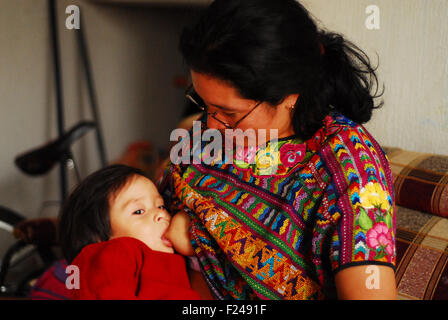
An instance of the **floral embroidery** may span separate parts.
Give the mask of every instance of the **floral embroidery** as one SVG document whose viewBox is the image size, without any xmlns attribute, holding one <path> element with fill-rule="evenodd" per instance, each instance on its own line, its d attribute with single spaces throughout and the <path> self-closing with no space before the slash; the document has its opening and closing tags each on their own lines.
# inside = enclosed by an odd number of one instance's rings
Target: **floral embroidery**
<svg viewBox="0 0 448 320">
<path fill-rule="evenodd" d="M 365 187 L 361 189 L 360 194 L 360 200 L 363 207 L 367 209 L 378 208 L 382 210 L 389 210 L 390 206 L 386 193 L 382 188 L 380 184 L 378 183 L 369 182 Z"/>
<path fill-rule="evenodd" d="M 305 156 L 306 149 L 306 145 L 304 144 L 292 144 L 288 143 L 283 145 L 280 149 L 280 159 L 282 164 L 286 167 L 292 167 L 303 160 Z"/>
<path fill-rule="evenodd" d="M 279 152 L 274 149 L 276 148 L 269 148 L 269 147 L 265 149 L 261 149 L 257 152 L 255 161 L 256 167 L 256 174 L 261 175 L 271 175 L 276 173 L 280 159 Z"/>
<path fill-rule="evenodd" d="M 358 223 L 361 228 L 366 231 L 366 240 L 367 246 L 375 250 L 376 254 L 375 259 L 381 259 L 387 255 L 393 255 L 394 242 L 393 238 L 391 208 L 387 195 L 379 183 L 375 182 L 369 182 L 365 187 L 360 190 L 360 201 L 358 205 L 360 212 L 358 218 Z"/>
<path fill-rule="evenodd" d="M 285 175 L 294 167 L 298 164 L 304 161 L 306 154 L 307 148 L 305 144 L 299 140 L 287 140 L 273 143 L 269 143 L 266 147 L 261 148 L 251 147 L 236 147 L 233 164 L 237 168 L 243 170 L 251 170 L 254 175 L 264 176 L 267 175 Z"/>
<path fill-rule="evenodd" d="M 237 147 L 236 150 L 235 158 L 234 163 L 237 167 L 244 169 L 248 168 L 250 165 L 254 163 L 256 154 L 256 147 L 252 146 L 251 146 L 247 148 L 241 147 Z"/>
<path fill-rule="evenodd" d="M 307 160 L 307 157 L 315 153 L 327 139 L 329 135 L 333 135 L 341 130 L 341 125 L 330 115 L 324 118 L 324 126 L 317 131 L 312 138 L 305 141 L 297 137 L 278 141 L 274 144 L 268 143 L 268 145 L 262 148 L 258 147 L 236 147 L 234 151 L 233 162 L 234 167 L 238 170 L 250 170 L 253 175 L 263 176 L 276 174 L 277 175 L 286 175 L 299 164 Z M 216 165 L 222 159 L 222 155 L 212 159 L 211 165 Z M 275 148 L 276 152 L 268 151 L 270 147 Z M 338 121 L 347 121 L 344 117 Z M 228 163 L 225 158 L 224 162 Z"/>
<path fill-rule="evenodd" d="M 394 243 L 391 230 L 389 230 L 388 226 L 383 222 L 379 222 L 374 225 L 373 228 L 368 231 L 366 235 L 367 245 L 372 248 L 376 250 L 377 254 L 376 259 L 380 259 L 386 255 L 392 255 L 393 251 Z"/>
</svg>

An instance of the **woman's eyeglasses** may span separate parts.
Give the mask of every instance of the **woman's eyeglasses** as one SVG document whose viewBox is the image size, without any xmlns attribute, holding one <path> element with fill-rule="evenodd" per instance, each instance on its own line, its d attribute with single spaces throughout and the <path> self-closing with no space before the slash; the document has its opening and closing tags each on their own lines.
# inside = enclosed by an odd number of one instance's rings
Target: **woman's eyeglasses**
<svg viewBox="0 0 448 320">
<path fill-rule="evenodd" d="M 208 116 L 210 116 L 217 121 L 223 125 L 228 129 L 234 129 L 253 111 L 259 106 L 262 102 L 257 103 L 252 109 L 241 118 L 232 125 L 231 125 L 227 122 L 219 119 L 216 116 L 218 112 L 208 112 L 208 107 L 195 91 L 193 85 L 190 85 L 187 89 L 184 96 L 197 106 L 200 110 L 204 111 L 207 115 Z"/>
</svg>

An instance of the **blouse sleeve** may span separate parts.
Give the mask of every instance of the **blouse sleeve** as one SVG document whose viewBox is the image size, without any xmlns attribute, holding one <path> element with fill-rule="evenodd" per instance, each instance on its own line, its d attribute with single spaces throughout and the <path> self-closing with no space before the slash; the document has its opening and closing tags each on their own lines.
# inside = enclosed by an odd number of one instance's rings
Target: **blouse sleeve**
<svg viewBox="0 0 448 320">
<path fill-rule="evenodd" d="M 386 156 L 378 144 L 362 126 L 356 127 L 347 127 L 329 140 L 327 149 L 323 152 L 326 159 L 325 164 L 331 177 L 331 186 L 332 194 L 327 194 L 328 198 L 333 200 L 332 214 L 334 227 L 331 235 L 330 258 L 333 271 L 337 272 L 347 267 L 365 264 L 387 265 L 395 269 L 396 254 L 395 241 L 396 225 L 394 211 L 394 194 L 391 170 Z"/>
</svg>

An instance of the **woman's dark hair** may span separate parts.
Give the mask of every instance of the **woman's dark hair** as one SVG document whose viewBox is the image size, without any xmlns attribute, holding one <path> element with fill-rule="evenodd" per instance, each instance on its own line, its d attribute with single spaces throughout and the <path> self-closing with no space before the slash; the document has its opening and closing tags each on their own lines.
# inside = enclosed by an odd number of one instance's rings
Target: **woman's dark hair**
<svg viewBox="0 0 448 320">
<path fill-rule="evenodd" d="M 142 170 L 123 165 L 111 165 L 92 173 L 79 184 L 65 201 L 60 212 L 59 221 L 59 240 L 64 257 L 69 263 L 79 254 L 83 247 L 89 244 L 109 240 L 111 229 L 109 215 L 109 199 L 122 189 L 131 178 L 137 175 L 147 177 Z"/>
<path fill-rule="evenodd" d="M 300 94 L 293 117 L 294 132 L 303 138 L 309 138 L 321 127 L 323 118 L 335 109 L 352 120 L 361 124 L 370 120 L 373 109 L 381 107 L 383 103 L 375 107 L 373 99 L 382 95 L 378 95 L 372 96 L 371 91 L 374 82 L 378 85 L 378 79 L 367 55 L 353 43 L 344 39 L 342 35 L 318 29 L 309 12 L 297 0 L 215 0 L 205 11 L 193 27 L 184 29 L 180 39 L 180 50 L 187 65 L 196 72 L 207 74 L 229 83 L 237 89 L 243 98 L 267 102 L 273 105 L 278 105 L 290 94 Z"/>
</svg>

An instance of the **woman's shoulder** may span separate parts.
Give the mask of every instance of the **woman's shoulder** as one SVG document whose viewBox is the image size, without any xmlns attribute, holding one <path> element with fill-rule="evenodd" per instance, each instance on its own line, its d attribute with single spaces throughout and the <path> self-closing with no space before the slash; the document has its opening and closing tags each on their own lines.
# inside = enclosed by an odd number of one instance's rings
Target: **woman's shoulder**
<svg viewBox="0 0 448 320">
<path fill-rule="evenodd" d="M 324 126 L 313 136 L 314 140 L 320 142 L 316 149 L 322 153 L 330 151 L 337 152 L 342 149 L 350 149 L 354 148 L 354 151 L 358 151 L 360 152 L 366 149 L 371 152 L 385 154 L 379 144 L 363 125 L 356 123 L 340 113 L 334 113 L 324 118 Z"/>
<path fill-rule="evenodd" d="M 380 145 L 364 126 L 356 123 L 341 115 L 337 115 L 331 124 L 329 132 L 319 151 L 320 160 L 324 165 L 328 174 L 340 177 L 341 184 L 350 184 L 355 180 L 362 180 L 369 181 L 373 179 L 378 181 L 389 188 L 392 188 L 392 176 L 389 163 L 386 154 Z"/>
</svg>

